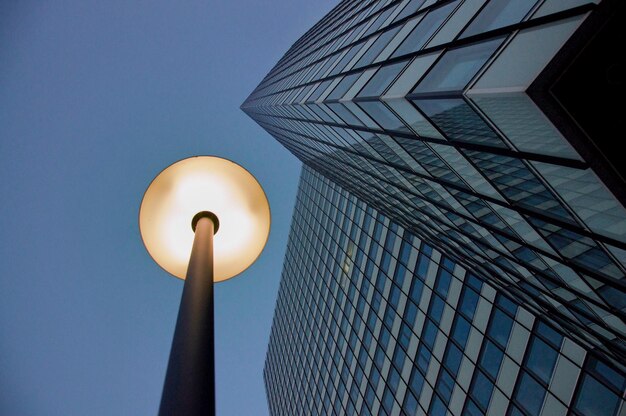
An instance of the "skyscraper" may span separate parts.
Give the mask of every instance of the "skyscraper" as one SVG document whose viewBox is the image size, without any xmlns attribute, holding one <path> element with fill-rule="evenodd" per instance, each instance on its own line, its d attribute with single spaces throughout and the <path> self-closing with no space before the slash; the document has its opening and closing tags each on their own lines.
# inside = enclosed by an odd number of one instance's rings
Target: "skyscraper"
<svg viewBox="0 0 626 416">
<path fill-rule="evenodd" d="M 624 411 L 623 396 L 626 380 L 622 372 L 596 350 L 588 350 L 550 324 L 545 317 L 536 315 L 498 290 L 486 280 L 358 198 L 310 168 L 304 167 L 300 183 L 264 372 L 270 410 L 273 415 L 317 414 L 322 415 L 446 415 L 617 415 Z"/>
<path fill-rule="evenodd" d="M 241 106 L 249 115 L 307 165 L 303 178 L 314 175 L 324 187 L 338 187 L 398 228 L 427 247 L 495 293 L 492 303 L 502 299 L 533 318 L 525 326 L 532 346 L 540 338 L 562 357 L 565 343 L 583 349 L 584 363 L 567 356 L 577 366 L 605 366 L 623 381 L 625 323 L 626 218 L 624 182 L 608 141 L 597 139 L 607 132 L 597 125 L 607 111 L 595 112 L 592 105 L 576 123 L 569 114 L 581 114 L 580 105 L 570 90 L 587 75 L 585 61 L 597 56 L 597 43 L 615 30 L 622 7 L 618 2 L 473 0 L 457 1 L 404 0 L 400 1 L 343 1 L 293 45 Z M 507 402 L 512 415 L 532 399 L 535 386 L 550 390 L 553 371 L 540 374 L 531 369 L 534 352 L 517 346 L 524 358 L 512 359 L 505 339 L 499 351 L 523 367 L 513 390 L 491 388 L 504 396 L 474 397 L 472 392 L 486 392 L 481 386 L 497 384 L 498 369 L 481 368 L 463 388 L 463 374 L 447 367 L 445 385 L 457 384 L 472 399 L 459 405 L 437 389 L 439 374 L 422 373 L 440 403 L 413 391 L 421 411 L 438 415 L 438 409 L 479 414 L 494 403 Z M 275 348 L 297 334 L 298 322 L 289 322 L 282 285 L 275 323 L 283 329 L 272 334 L 266 376 L 270 400 L 278 414 L 285 409 L 276 405 L 285 394 L 289 373 L 275 371 L 282 358 Z M 575 398 L 549 394 L 525 414 L 535 414 L 548 403 L 550 397 L 582 414 L 586 387 L 608 385 L 570 373 L 555 382 L 558 387 L 568 377 L 579 378 Z M 304 263 L 286 259 L 284 282 L 292 275 L 304 280 L 317 260 L 311 252 Z M 342 252 L 358 243 L 353 237 L 337 242 L 333 226 L 315 234 L 319 241 L 333 241 Z M 329 280 L 341 282 L 348 265 L 331 256 Z M 424 308 L 420 326 L 430 322 L 429 331 L 444 332 L 445 325 Z M 401 407 L 404 395 L 373 385 L 374 395 L 385 404 L 390 394 Z M 377 368 L 385 386 L 397 384 L 388 370 Z M 410 362 L 419 364 L 419 351 L 403 349 Z M 558 334 L 559 342 L 542 337 L 540 327 Z M 299 251 L 297 238 L 293 229 L 288 253 Z M 290 362 L 299 369 L 308 363 L 306 356 Z M 425 332 L 413 332 L 428 351 Z M 372 331 L 373 344 L 380 345 L 381 330 Z M 410 384 L 403 368 L 395 367 L 403 382 Z M 392 292 L 378 288 L 385 303 Z M 614 393 L 623 396 L 624 386 L 616 383 Z M 355 376 L 352 366 L 335 368 Z M 306 304 L 313 317 L 318 303 Z M 331 330 L 329 342 L 341 342 Z M 387 268 L 380 258 L 372 267 Z M 301 193 L 315 191 L 301 183 Z M 376 231 L 369 237 L 383 245 Z M 517 318 L 517 312 L 509 309 L 509 319 Z M 597 90 L 602 91 L 603 82 L 594 82 Z M 330 377 L 317 367 L 325 381 Z M 318 377 L 305 383 L 321 383 Z M 391 282 L 395 276 L 382 273 Z"/>
</svg>

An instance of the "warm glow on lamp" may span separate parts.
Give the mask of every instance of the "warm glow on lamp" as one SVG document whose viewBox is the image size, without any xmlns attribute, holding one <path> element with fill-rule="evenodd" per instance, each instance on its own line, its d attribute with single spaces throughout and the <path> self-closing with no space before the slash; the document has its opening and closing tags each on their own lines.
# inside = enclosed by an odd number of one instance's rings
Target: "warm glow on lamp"
<svg viewBox="0 0 626 416">
<path fill-rule="evenodd" d="M 164 270 L 184 280 L 195 236 L 190 223 L 197 212 L 209 211 L 215 214 L 219 221 L 219 228 L 214 237 L 214 282 L 222 281 L 238 275 L 250 266 L 260 254 L 268 238 L 271 220 L 268 200 L 259 183 L 247 170 L 228 160 L 210 156 L 198 156 L 176 162 L 164 170 L 152 181 L 142 200 L 139 217 L 140 232 L 144 243 L 150 255 Z"/>
</svg>

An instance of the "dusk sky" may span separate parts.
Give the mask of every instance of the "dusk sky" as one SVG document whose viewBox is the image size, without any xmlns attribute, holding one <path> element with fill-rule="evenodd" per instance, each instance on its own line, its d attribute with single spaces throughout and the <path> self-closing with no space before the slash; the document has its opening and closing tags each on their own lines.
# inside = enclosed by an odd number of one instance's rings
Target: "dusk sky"
<svg viewBox="0 0 626 416">
<path fill-rule="evenodd" d="M 216 352 L 217 414 L 222 415 L 267 415 L 262 371 L 301 163 L 245 115 L 238 107 L 292 43 L 335 5 L 335 1 L 282 0 L 264 1 L 127 1 L 61 0 L 52 2 L 4 1 L 0 3 L 0 414 L 20 416 L 117 415 L 155 415 L 158 408 L 183 282 L 160 269 L 143 248 L 137 222 L 142 195 L 154 176 L 175 161 L 194 155 L 218 155 L 239 163 L 256 176 L 269 197 L 273 221 L 269 241 L 259 260 L 242 275 L 216 287 Z"/>
</svg>

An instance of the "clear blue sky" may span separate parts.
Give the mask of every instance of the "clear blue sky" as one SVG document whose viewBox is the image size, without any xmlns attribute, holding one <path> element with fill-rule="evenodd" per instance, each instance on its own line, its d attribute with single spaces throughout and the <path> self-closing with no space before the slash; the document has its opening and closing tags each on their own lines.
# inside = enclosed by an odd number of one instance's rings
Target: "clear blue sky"
<svg viewBox="0 0 626 416">
<path fill-rule="evenodd" d="M 183 282 L 166 274 L 152 261 L 142 246 L 137 225 L 138 208 L 145 188 L 159 171 L 176 160 L 198 154 L 215 154 L 237 161 L 257 176 L 270 198 L 274 226 L 262 257 L 244 275 L 216 287 L 216 317 L 217 407 L 219 415 L 267 415 L 262 369 L 300 167 L 299 162 L 238 109 L 241 103 L 291 44 L 334 5 L 334 1 L 286 0 L 260 1 L 173 1 L 61 0 L 52 2 L 0 1 L 0 414 L 12 416 L 53 415 L 156 415 Z"/>
</svg>

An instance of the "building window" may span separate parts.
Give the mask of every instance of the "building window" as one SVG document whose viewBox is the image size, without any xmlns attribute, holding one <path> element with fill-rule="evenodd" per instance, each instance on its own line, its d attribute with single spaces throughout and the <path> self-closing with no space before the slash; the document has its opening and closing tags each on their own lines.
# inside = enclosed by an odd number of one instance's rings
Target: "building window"
<svg viewBox="0 0 626 416">
<path fill-rule="evenodd" d="M 483 349 L 479 363 L 482 369 L 494 380 L 496 381 L 499 370 L 504 354 L 500 348 L 498 348 L 495 344 L 488 340 L 486 340 Z"/>
<path fill-rule="evenodd" d="M 466 37 L 485 32 L 519 22 L 528 12 L 536 2 L 531 0 L 526 1 L 492 0 L 485 6 L 478 16 L 474 19 L 470 25 L 463 33 L 461 37 Z"/>
<path fill-rule="evenodd" d="M 523 408 L 531 416 L 538 416 L 540 412 L 546 391 L 544 387 L 539 384 L 536 380 L 524 371 L 518 381 L 517 392 L 516 390 L 515 399 L 519 406 Z"/>
<path fill-rule="evenodd" d="M 488 334 L 501 348 L 506 349 L 507 344 L 510 333 L 512 327 L 513 321 L 510 317 L 500 310 L 496 309 L 492 315 L 492 319 L 491 323 L 489 327 Z"/>
<path fill-rule="evenodd" d="M 433 66 L 429 72 L 413 91 L 413 93 L 427 93 L 449 91 L 462 91 L 502 42 L 504 38 L 500 37 L 483 42 L 476 43 L 460 48 L 450 50 Z"/>
<path fill-rule="evenodd" d="M 377 97 L 383 94 L 389 85 L 397 76 L 408 62 L 406 61 L 401 62 L 381 67 L 360 92 L 357 97 Z"/>
<path fill-rule="evenodd" d="M 577 415 L 583 416 L 587 415 L 610 416 L 616 416 L 623 401 L 624 394 L 626 387 L 626 378 L 615 370 L 595 358 L 588 358 L 583 374 L 581 376 L 573 401 L 573 409 Z"/>
<path fill-rule="evenodd" d="M 474 380 L 470 389 L 470 394 L 476 403 L 481 409 L 484 413 L 487 410 L 491 396 L 494 386 L 493 382 L 480 371 L 476 371 L 474 376 Z"/>
<path fill-rule="evenodd" d="M 526 366 L 531 372 L 547 385 L 549 383 L 558 355 L 557 351 L 537 337 L 534 337 L 531 341 L 530 349 L 528 355 Z"/>
<path fill-rule="evenodd" d="M 395 57 L 414 52 L 422 48 L 423 46 L 437 30 L 441 24 L 455 8 L 457 2 L 453 2 L 442 7 L 430 11 L 412 31 L 403 42 L 396 50 L 392 56 Z"/>
</svg>

